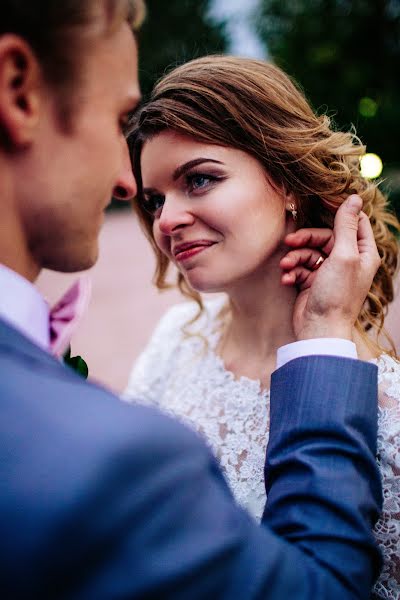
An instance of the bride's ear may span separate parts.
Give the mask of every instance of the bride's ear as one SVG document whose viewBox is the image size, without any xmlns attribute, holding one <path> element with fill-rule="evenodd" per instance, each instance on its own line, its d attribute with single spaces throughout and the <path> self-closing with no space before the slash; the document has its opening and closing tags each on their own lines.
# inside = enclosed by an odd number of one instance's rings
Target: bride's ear
<svg viewBox="0 0 400 600">
<path fill-rule="evenodd" d="M 289 192 L 285 192 L 285 210 L 290 213 L 294 222 L 297 222 L 298 210 L 297 200 L 292 192 L 288 193 Z"/>
</svg>

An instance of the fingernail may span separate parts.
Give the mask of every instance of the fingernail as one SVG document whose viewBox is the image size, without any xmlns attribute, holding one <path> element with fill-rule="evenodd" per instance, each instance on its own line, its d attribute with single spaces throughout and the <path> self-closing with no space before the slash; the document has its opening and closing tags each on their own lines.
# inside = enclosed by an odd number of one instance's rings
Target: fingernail
<svg viewBox="0 0 400 600">
<path fill-rule="evenodd" d="M 354 195 L 349 196 L 347 200 L 348 206 L 353 209 L 358 213 L 361 211 L 362 207 L 362 200 L 360 196 L 354 194 Z"/>
</svg>

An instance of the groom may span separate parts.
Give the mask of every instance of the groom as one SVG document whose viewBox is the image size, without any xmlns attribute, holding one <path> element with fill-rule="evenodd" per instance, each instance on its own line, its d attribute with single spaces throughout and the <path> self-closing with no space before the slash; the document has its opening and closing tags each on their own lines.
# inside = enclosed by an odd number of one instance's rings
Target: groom
<svg viewBox="0 0 400 600">
<path fill-rule="evenodd" d="M 311 337 L 343 338 L 325 341 L 324 352 L 343 356 L 303 356 L 284 365 L 273 376 L 271 395 L 271 424 L 266 471 L 268 500 L 261 528 L 234 503 L 216 463 L 199 438 L 174 421 L 150 409 L 125 405 L 106 391 L 82 380 L 49 355 L 48 309 L 33 284 L 42 267 L 70 272 L 89 268 L 97 259 L 97 239 L 105 207 L 112 195 L 124 199 L 132 198 L 136 191 L 124 135 L 128 115 L 138 102 L 137 47 L 130 25 L 140 20 L 141 2 L 124 0 L 3 0 L 0 28 L 0 292 L 0 470 L 0 587 L 2 598 L 60 598 L 92 600 L 124 598 L 225 599 L 282 598 L 367 598 L 380 562 L 371 531 L 380 503 L 379 479 L 374 458 L 376 435 L 376 367 L 344 356 L 355 356 L 350 332 L 379 262 L 368 221 L 360 215 L 360 200 L 355 196 L 342 206 L 335 224 L 335 248 L 316 275 L 298 323 L 300 341 L 288 348 L 292 356 L 308 354 Z M 340 288 L 340 299 L 328 292 Z"/>
</svg>

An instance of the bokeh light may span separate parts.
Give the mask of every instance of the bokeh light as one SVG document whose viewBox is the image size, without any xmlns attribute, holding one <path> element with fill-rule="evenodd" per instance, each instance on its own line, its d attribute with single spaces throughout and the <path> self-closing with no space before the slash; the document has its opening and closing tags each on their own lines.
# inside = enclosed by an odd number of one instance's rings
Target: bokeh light
<svg viewBox="0 0 400 600">
<path fill-rule="evenodd" d="M 364 97 L 360 99 L 359 104 L 359 112 L 363 117 L 367 118 L 371 118 L 375 116 L 378 109 L 378 105 L 376 101 L 371 98 L 367 97 Z"/>
<path fill-rule="evenodd" d="M 380 176 L 383 168 L 382 160 L 377 154 L 371 153 L 366 153 L 360 160 L 360 168 L 362 176 L 369 179 L 373 179 Z"/>
</svg>

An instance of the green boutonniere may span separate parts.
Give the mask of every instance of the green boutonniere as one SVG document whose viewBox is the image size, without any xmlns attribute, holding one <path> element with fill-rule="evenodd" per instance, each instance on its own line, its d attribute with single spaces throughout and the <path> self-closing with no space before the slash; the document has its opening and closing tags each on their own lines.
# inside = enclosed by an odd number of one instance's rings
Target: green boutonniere
<svg viewBox="0 0 400 600">
<path fill-rule="evenodd" d="M 71 356 L 71 346 L 69 346 L 66 352 L 63 357 L 63 362 L 70 368 L 76 372 L 80 375 L 85 379 L 87 379 L 89 373 L 87 364 L 81 356 Z"/>
</svg>

